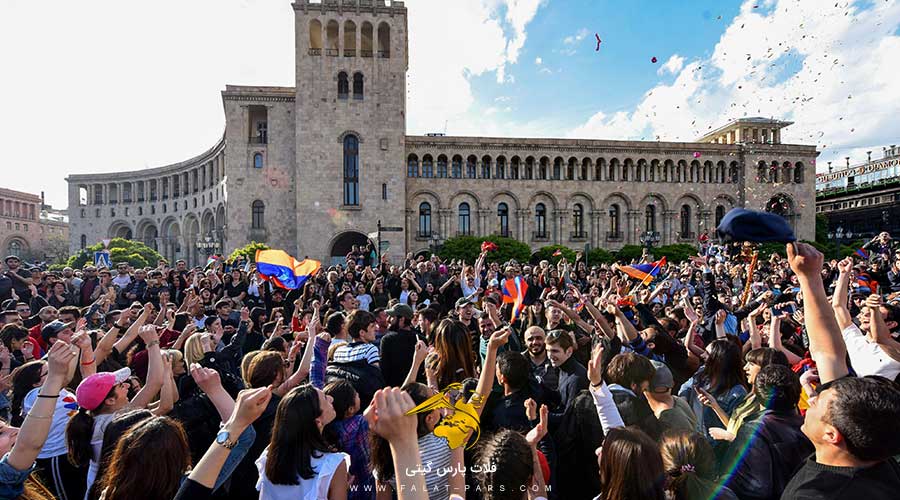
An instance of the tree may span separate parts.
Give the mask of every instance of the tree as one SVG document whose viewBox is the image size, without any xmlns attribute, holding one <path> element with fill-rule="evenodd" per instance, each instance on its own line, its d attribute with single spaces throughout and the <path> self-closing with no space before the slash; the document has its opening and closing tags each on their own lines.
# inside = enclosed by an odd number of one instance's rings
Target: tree
<svg viewBox="0 0 900 500">
<path fill-rule="evenodd" d="M 60 264 L 66 262 L 69 256 L 68 250 L 69 244 L 68 240 L 60 234 L 51 234 L 44 242 L 43 249 L 44 257 L 49 264 Z"/>
<path fill-rule="evenodd" d="M 679 244 L 665 245 L 652 250 L 653 255 L 657 258 L 661 258 L 662 256 L 666 256 L 667 262 L 680 263 L 690 258 L 690 257 L 698 255 L 698 251 L 697 247 L 691 244 L 681 243 Z"/>
<path fill-rule="evenodd" d="M 110 253 L 110 261 L 114 265 L 118 262 L 127 262 L 136 268 L 141 267 L 153 266 L 163 258 L 158 252 L 138 241 L 119 238 L 112 238 L 107 249 Z M 83 268 L 85 264 L 93 263 L 94 253 L 104 249 L 101 242 L 81 250 L 67 260 L 66 265 L 75 269 Z"/>
<path fill-rule="evenodd" d="M 235 249 L 228 258 L 229 261 L 234 261 L 239 258 L 242 258 L 249 261 L 255 261 L 255 258 L 257 250 L 267 250 L 271 248 L 263 243 L 252 241 L 252 242 L 240 248 Z"/>
<path fill-rule="evenodd" d="M 602 248 L 597 248 L 590 250 L 586 256 L 587 265 L 592 266 L 602 264 L 608 264 L 613 262 L 616 260 L 614 254 Z"/>
<path fill-rule="evenodd" d="M 639 260 L 643 254 L 643 247 L 636 245 L 626 245 L 616 252 L 615 251 L 616 260 L 621 263 L 628 264 L 635 260 Z"/>
<path fill-rule="evenodd" d="M 496 244 L 499 249 L 488 253 L 486 260 L 490 262 L 505 262 L 511 259 L 515 259 L 519 262 L 528 262 L 531 256 L 531 248 L 526 244 L 511 238 L 492 235 L 486 237 L 464 236 L 453 237 L 446 240 L 438 253 L 442 259 L 460 259 L 469 264 L 473 264 L 481 252 L 481 244 L 485 241 L 490 241 Z"/>
<path fill-rule="evenodd" d="M 562 245 L 550 245 L 539 248 L 531 257 L 530 261 L 533 265 L 543 260 L 546 260 L 554 264 L 558 263 L 561 258 L 565 258 L 568 262 L 573 263 L 576 257 L 576 251 Z M 561 255 L 553 256 L 557 251 L 561 252 Z"/>
</svg>

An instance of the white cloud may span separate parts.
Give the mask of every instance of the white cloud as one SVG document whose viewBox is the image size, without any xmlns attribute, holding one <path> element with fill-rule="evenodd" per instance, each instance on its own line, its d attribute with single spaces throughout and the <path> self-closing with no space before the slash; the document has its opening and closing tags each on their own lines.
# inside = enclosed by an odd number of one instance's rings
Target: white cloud
<svg viewBox="0 0 900 500">
<path fill-rule="evenodd" d="M 537 65 L 541 65 L 542 63 L 543 62 L 541 57 L 537 57 L 535 60 L 535 64 Z"/>
<path fill-rule="evenodd" d="M 571 45 L 581 41 L 591 33 L 585 28 L 581 28 L 579 31 L 572 35 L 568 36 L 564 38 L 563 43 L 567 45 Z"/>
<path fill-rule="evenodd" d="M 673 54 L 666 63 L 661 66 L 657 72 L 660 76 L 667 72 L 673 74 L 679 73 L 683 67 L 685 59 L 677 54 Z"/>
<path fill-rule="evenodd" d="M 544 67 L 539 70 L 540 75 L 541 74 L 552 74 L 552 70 L 551 70 L 548 68 Z"/>
<path fill-rule="evenodd" d="M 788 0 L 770 1 L 764 4 L 750 0 L 744 3 L 708 58 L 689 63 L 677 71 L 674 83 L 654 86 L 633 109 L 610 114 L 601 110 L 570 132 L 569 136 L 637 139 L 692 140 L 729 120 L 746 116 L 765 116 L 794 121 L 783 133 L 783 142 L 799 144 L 817 144 L 822 152 L 816 167 L 823 170 L 828 160 L 845 157 L 852 150 L 856 162 L 864 159 L 860 151 L 874 150 L 880 158 L 881 145 L 897 141 L 896 131 L 900 129 L 900 109 L 896 98 L 900 93 L 900 81 L 888 70 L 900 57 L 900 38 L 896 35 L 900 22 L 900 1 L 876 2 L 863 12 L 857 0 L 843 1 L 838 5 Z"/>
</svg>

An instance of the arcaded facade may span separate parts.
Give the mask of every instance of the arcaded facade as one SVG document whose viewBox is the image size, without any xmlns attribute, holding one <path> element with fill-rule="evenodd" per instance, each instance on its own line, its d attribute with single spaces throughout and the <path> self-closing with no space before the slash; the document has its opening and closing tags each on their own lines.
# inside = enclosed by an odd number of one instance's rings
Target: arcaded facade
<svg viewBox="0 0 900 500">
<path fill-rule="evenodd" d="M 655 235 L 661 244 L 695 241 L 701 232 L 712 229 L 728 209 L 737 206 L 765 209 L 785 215 L 802 239 L 813 239 L 815 146 L 781 144 L 781 129 L 791 123 L 757 117 L 732 122 L 691 143 L 554 139 L 406 136 L 407 11 L 402 2 L 378 0 L 309 1 L 295 1 L 296 85 L 292 87 L 227 86 L 222 93 L 226 128 L 222 140 L 205 154 L 175 165 L 110 175 L 73 175 L 68 178 L 72 251 L 115 235 L 138 239 L 156 248 L 168 258 L 201 263 L 210 252 L 228 252 L 251 241 L 262 241 L 300 257 L 339 261 L 352 244 L 364 243 L 380 224 L 403 230 L 381 232 L 390 257 L 431 249 L 457 234 L 505 234 L 526 242 L 535 248 L 550 244 L 612 248 L 639 243 L 642 235 Z"/>
</svg>

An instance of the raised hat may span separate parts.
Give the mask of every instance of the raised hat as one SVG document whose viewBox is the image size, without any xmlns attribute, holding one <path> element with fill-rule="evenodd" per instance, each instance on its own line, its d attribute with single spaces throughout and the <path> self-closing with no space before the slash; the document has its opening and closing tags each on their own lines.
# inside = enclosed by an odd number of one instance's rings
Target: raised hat
<svg viewBox="0 0 900 500">
<path fill-rule="evenodd" d="M 126 367 L 112 372 L 104 372 L 91 375 L 83 380 L 78 386 L 76 390 L 76 400 L 79 406 L 88 410 L 96 410 L 103 402 L 113 387 L 126 381 L 131 376 L 131 372 L 130 368 Z"/>
<path fill-rule="evenodd" d="M 413 318 L 414 312 L 411 307 L 405 304 L 397 304 L 384 312 L 390 316 L 396 316 L 405 317 L 409 319 Z"/>
<path fill-rule="evenodd" d="M 724 216 L 716 230 L 717 236 L 725 242 L 737 241 L 744 241 L 760 243 L 771 242 L 789 243 L 797 240 L 788 222 L 781 216 L 773 213 L 739 208 L 734 208 Z"/>
</svg>

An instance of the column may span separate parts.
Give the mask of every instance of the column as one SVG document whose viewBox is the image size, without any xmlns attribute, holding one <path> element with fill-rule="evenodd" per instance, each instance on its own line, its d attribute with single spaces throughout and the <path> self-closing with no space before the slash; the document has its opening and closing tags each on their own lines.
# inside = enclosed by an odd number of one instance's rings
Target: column
<svg viewBox="0 0 900 500">
<path fill-rule="evenodd" d="M 489 217 L 493 210 L 489 209 L 482 208 L 477 210 L 478 220 L 478 226 L 477 230 L 479 235 L 484 236 L 488 235 L 492 233 L 491 227 L 489 224 Z"/>
<path fill-rule="evenodd" d="M 601 219 L 604 212 L 599 210 L 593 210 L 590 212 L 591 228 L 590 240 L 592 248 L 600 247 L 602 241 L 605 241 L 605 237 L 602 235 L 601 228 Z"/>
<path fill-rule="evenodd" d="M 552 210 L 553 220 L 553 234 L 551 238 L 551 243 L 562 245 L 566 240 L 563 234 L 563 230 L 565 226 L 564 219 L 566 212 L 565 210 L 555 209 Z"/>
<path fill-rule="evenodd" d="M 662 236 L 663 240 L 663 244 L 672 244 L 676 243 L 675 234 L 675 219 L 676 211 L 672 210 L 667 210 L 663 212 L 663 231 Z"/>
<path fill-rule="evenodd" d="M 439 239 L 445 240 L 451 236 L 450 217 L 452 213 L 452 209 L 439 209 L 438 211 L 440 220 Z"/>
<path fill-rule="evenodd" d="M 709 230 L 711 229 L 710 225 L 710 221 L 711 213 L 709 210 L 704 210 L 700 212 L 699 217 L 698 238 L 700 233 L 701 233 L 705 230 Z"/>
<path fill-rule="evenodd" d="M 516 227 L 516 234 L 517 238 L 521 241 L 526 242 L 530 241 L 530 237 L 526 230 L 526 218 L 529 211 L 526 209 L 515 209 Z"/>
</svg>

